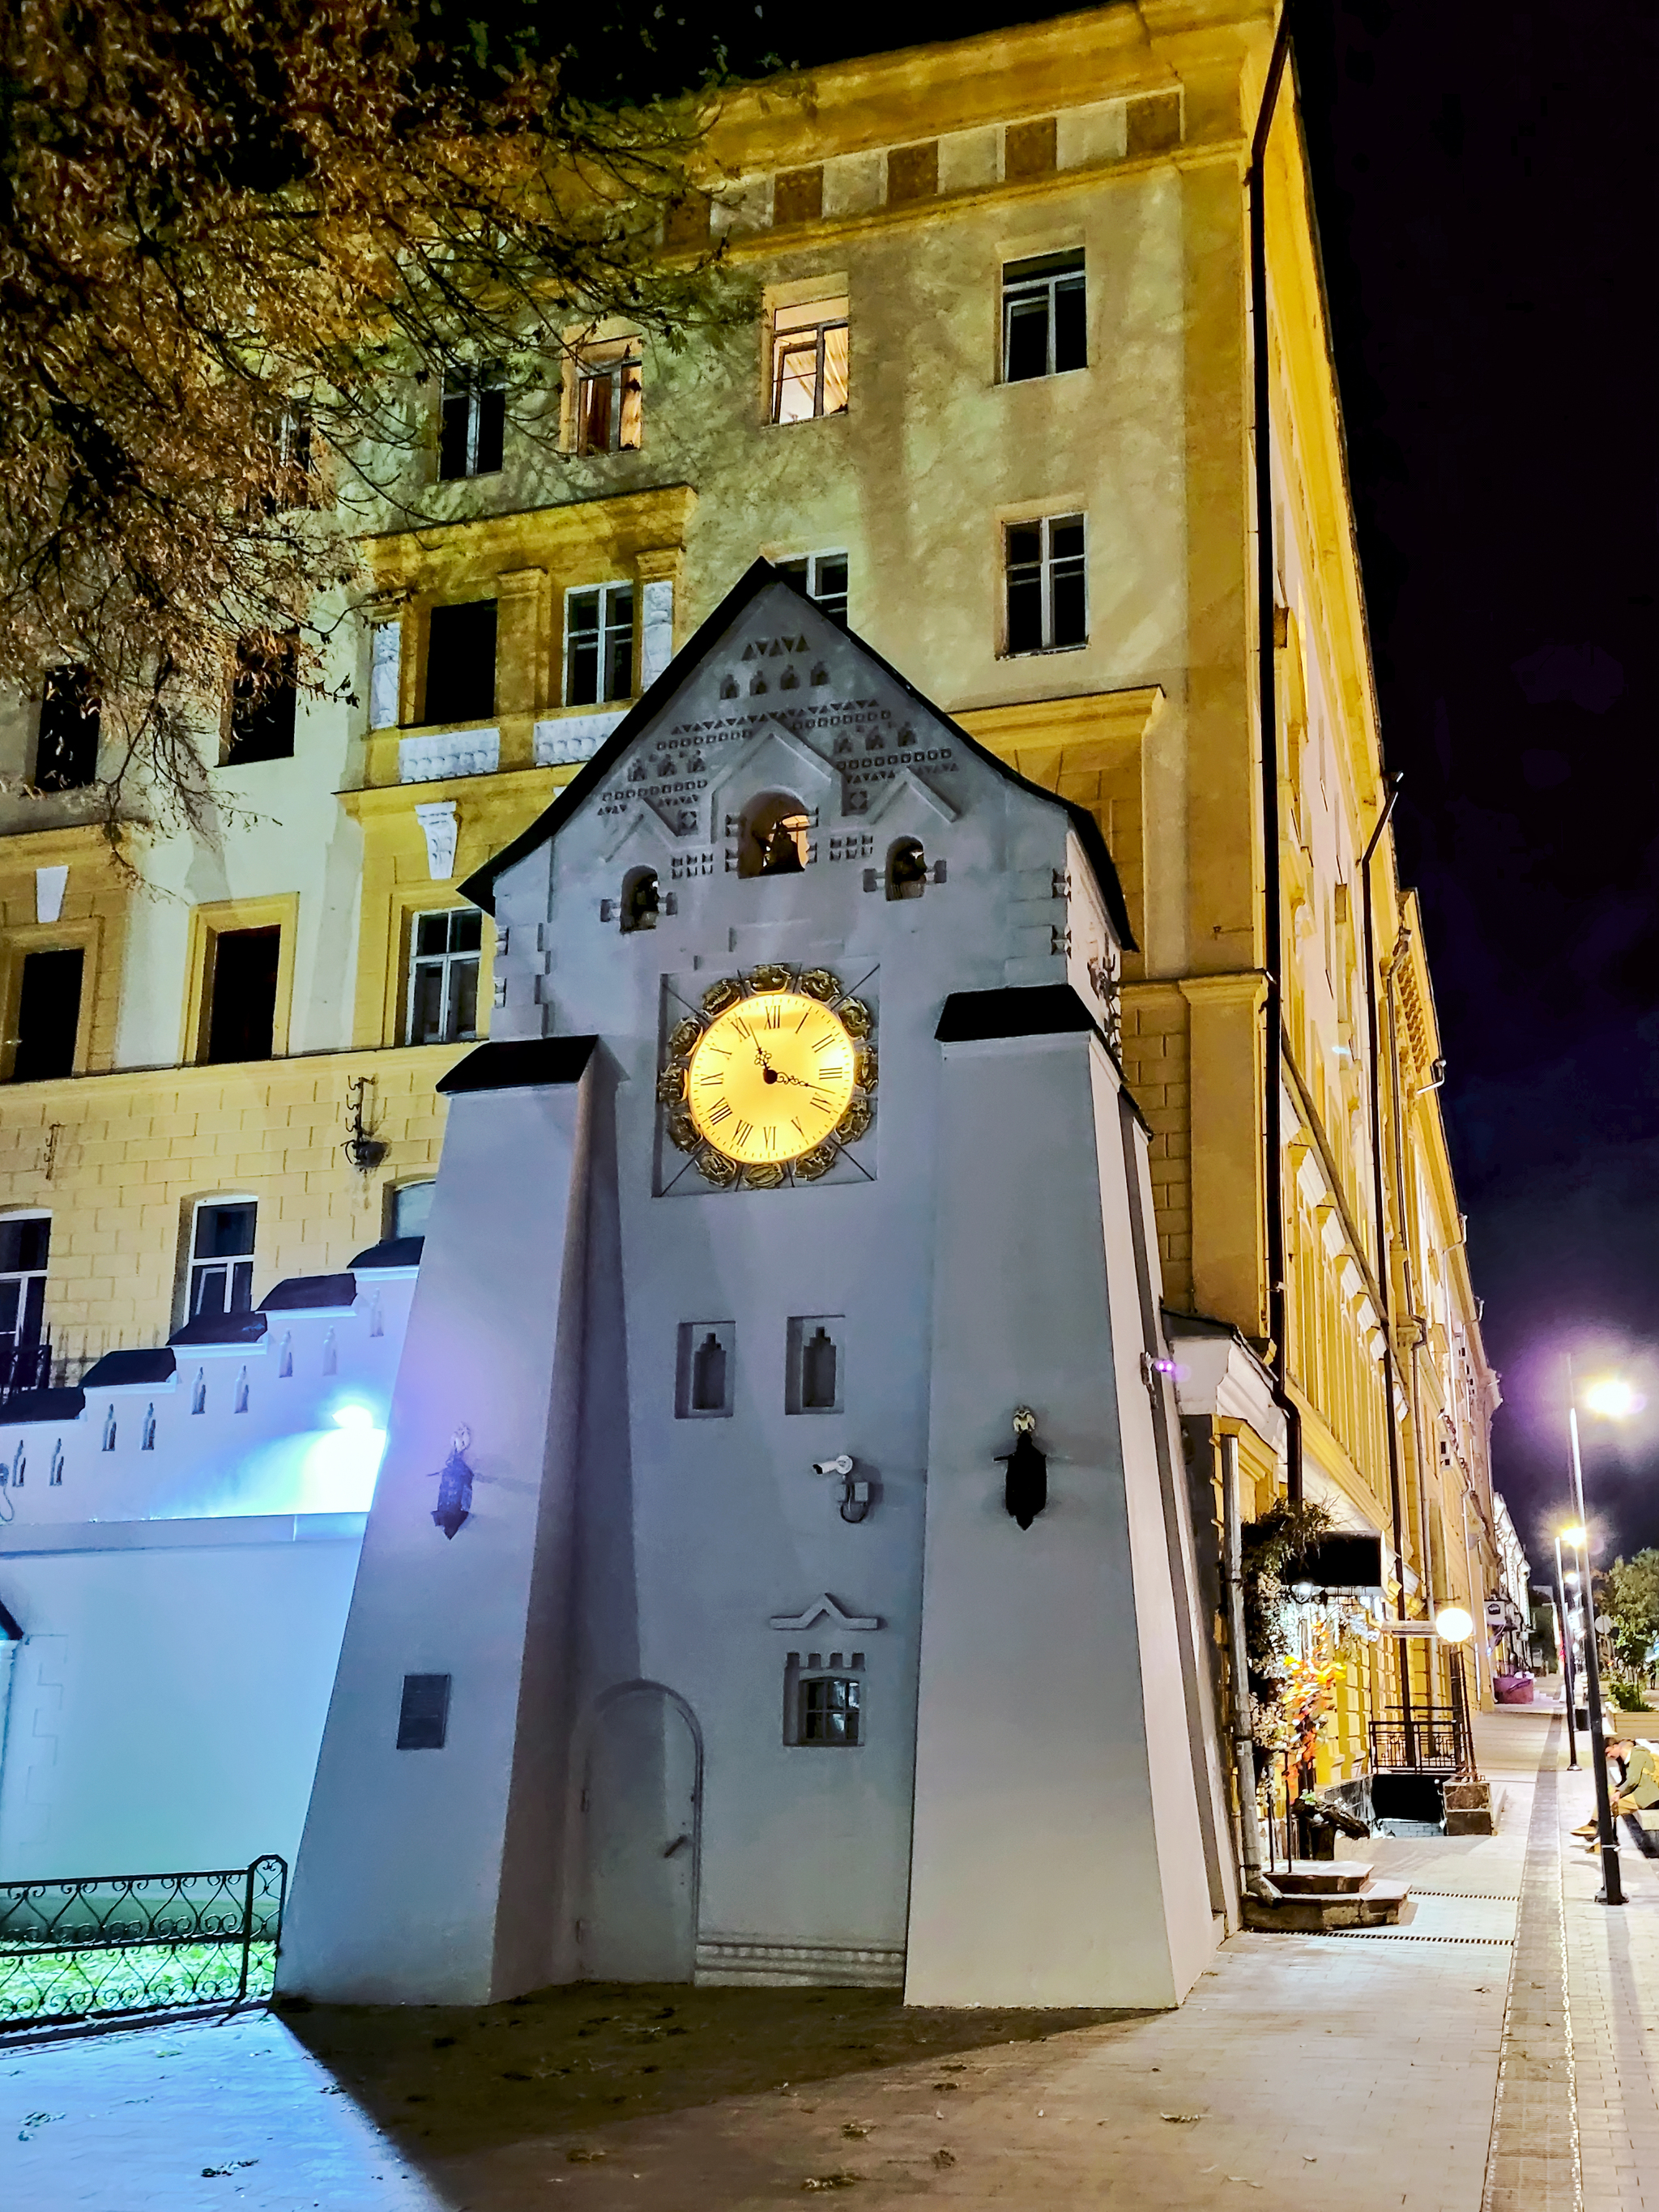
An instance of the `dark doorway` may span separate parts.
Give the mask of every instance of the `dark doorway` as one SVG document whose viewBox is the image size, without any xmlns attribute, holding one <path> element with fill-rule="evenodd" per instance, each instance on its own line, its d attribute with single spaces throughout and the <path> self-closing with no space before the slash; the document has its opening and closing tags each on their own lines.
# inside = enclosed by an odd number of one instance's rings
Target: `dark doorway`
<svg viewBox="0 0 1659 2212">
<path fill-rule="evenodd" d="M 91 690 L 88 670 L 79 664 L 68 664 L 51 670 L 46 677 L 39 721 L 34 781 L 38 788 L 49 791 L 85 787 L 96 779 L 100 725 L 100 707 Z"/>
<path fill-rule="evenodd" d="M 606 1981 L 690 1981 L 695 1962 L 702 1754 L 688 1715 L 679 1700 L 657 1684 L 630 1684 L 599 1709 L 589 1749 L 581 1803 L 586 1831 L 587 1888 L 580 1940 L 583 1976 Z"/>
<path fill-rule="evenodd" d="M 42 1080 L 73 1073 L 82 984 L 83 953 L 80 949 L 35 951 L 24 957 L 19 992 L 16 1044 L 12 1073 L 13 1081 Z"/>
<path fill-rule="evenodd" d="M 269 1059 L 272 1054 L 281 929 L 274 927 L 221 933 L 215 937 L 211 952 L 210 1005 L 205 1060 L 214 1063 Z"/>
<path fill-rule="evenodd" d="M 432 607 L 429 616 L 423 720 L 427 725 L 461 723 L 486 720 L 495 712 L 495 670 L 497 603 L 494 599 Z"/>
</svg>

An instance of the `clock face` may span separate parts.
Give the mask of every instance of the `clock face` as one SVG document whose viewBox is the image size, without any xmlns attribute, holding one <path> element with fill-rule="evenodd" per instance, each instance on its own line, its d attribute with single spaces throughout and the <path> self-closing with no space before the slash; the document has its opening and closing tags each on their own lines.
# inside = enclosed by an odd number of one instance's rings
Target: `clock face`
<svg viewBox="0 0 1659 2212">
<path fill-rule="evenodd" d="M 817 999 L 783 988 L 756 993 L 720 1012 L 702 1032 L 691 1055 L 685 1079 L 685 1103 L 696 1134 L 726 1159 L 746 1166 L 788 1162 L 815 1151 L 836 1130 L 852 1102 L 860 1069 L 854 1037 L 838 1015 Z"/>
</svg>

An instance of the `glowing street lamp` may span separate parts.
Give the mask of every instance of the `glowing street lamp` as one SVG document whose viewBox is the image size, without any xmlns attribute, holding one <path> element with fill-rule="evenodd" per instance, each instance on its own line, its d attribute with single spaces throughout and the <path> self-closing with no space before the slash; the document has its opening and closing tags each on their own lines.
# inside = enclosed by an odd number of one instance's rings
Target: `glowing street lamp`
<svg viewBox="0 0 1659 2212">
<path fill-rule="evenodd" d="M 1562 1552 L 1563 1539 L 1583 1540 L 1584 1531 L 1576 1528 L 1558 1528 L 1553 1539 L 1557 1573 L 1557 1629 L 1562 1670 L 1564 1698 L 1569 1741 L 1569 1766 L 1576 1770 L 1579 1764 L 1577 1747 L 1576 1720 L 1577 1687 L 1574 1676 L 1567 1592 L 1570 1584 L 1576 1589 L 1578 1579 L 1577 1573 L 1565 1570 Z"/>
<path fill-rule="evenodd" d="M 1577 1524 L 1567 1534 L 1582 1561 L 1586 1619 L 1584 1638 L 1585 1674 L 1591 1742 L 1591 1762 L 1596 1792 L 1598 1842 L 1603 1867 L 1603 1887 L 1596 1900 L 1613 1906 L 1625 1903 L 1608 1786 L 1600 1676 L 1600 1662 L 1593 1615 L 1593 1575 L 1584 1496 L 1577 1414 L 1577 1394 L 1570 1356 L 1567 1362 L 1569 1392 L 1568 1416 L 1573 1505 Z M 1641 1407 L 1640 1395 L 1622 1378 L 1605 1377 L 1589 1384 L 1585 1393 L 1585 1408 L 1606 1418 L 1623 1419 Z"/>
<path fill-rule="evenodd" d="M 1455 1724 L 1460 1740 L 1459 1771 L 1472 1777 L 1476 1775 L 1472 1733 L 1468 1722 L 1467 1692 L 1463 1673 L 1463 1647 L 1474 1632 L 1474 1622 L 1471 1613 L 1459 1606 L 1443 1606 L 1434 1614 L 1434 1633 L 1448 1648 Z"/>
</svg>

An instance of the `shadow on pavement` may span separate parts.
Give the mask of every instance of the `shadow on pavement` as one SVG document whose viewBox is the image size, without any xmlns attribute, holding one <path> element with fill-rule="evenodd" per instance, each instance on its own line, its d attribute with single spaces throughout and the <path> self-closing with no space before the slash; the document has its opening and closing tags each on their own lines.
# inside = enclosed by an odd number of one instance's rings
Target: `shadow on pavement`
<svg viewBox="0 0 1659 2212">
<path fill-rule="evenodd" d="M 603 2124 L 812 2081 L 820 2081 L 937 2055 L 948 2094 L 952 2055 L 1141 2015 L 1120 2011 L 906 2009 L 896 1991 L 851 1989 L 694 1989 L 685 1985 L 575 1984 L 487 2008 L 343 2007 L 278 2001 L 284 2024 L 374 2120 L 417 2159 L 496 2148 L 531 2137 L 581 2135 Z"/>
</svg>

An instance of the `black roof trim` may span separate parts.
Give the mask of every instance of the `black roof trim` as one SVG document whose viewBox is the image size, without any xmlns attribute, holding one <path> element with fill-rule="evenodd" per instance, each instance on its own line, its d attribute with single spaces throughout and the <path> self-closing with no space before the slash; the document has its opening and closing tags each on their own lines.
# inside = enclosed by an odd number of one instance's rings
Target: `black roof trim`
<svg viewBox="0 0 1659 2212">
<path fill-rule="evenodd" d="M 170 1346 L 254 1343 L 264 1338 L 269 1327 L 264 1311 L 198 1317 L 173 1332 L 167 1340 Z"/>
<path fill-rule="evenodd" d="M 85 1394 L 82 1388 L 55 1389 L 50 1388 L 24 1391 L 0 1403 L 0 1425 L 59 1423 L 77 1418 L 85 1408 Z"/>
<path fill-rule="evenodd" d="M 484 1043 L 452 1068 L 435 1087 L 443 1095 L 574 1084 L 580 1079 L 599 1040 L 591 1034 Z"/>
<path fill-rule="evenodd" d="M 1054 1034 L 1092 1033 L 1105 1042 L 1103 1029 L 1073 987 L 1069 982 L 954 993 L 946 999 L 935 1033 L 938 1042 L 948 1043 Z"/>
<path fill-rule="evenodd" d="M 384 1239 L 354 1256 L 351 1265 L 355 1272 L 419 1267 L 425 1239 L 422 1235 Z"/>
<path fill-rule="evenodd" d="M 175 1376 L 177 1363 L 173 1350 L 164 1347 L 119 1349 L 104 1354 L 81 1379 L 83 1392 L 104 1387 L 166 1382 Z"/>
<path fill-rule="evenodd" d="M 321 1275 L 285 1279 L 276 1283 L 260 1303 L 259 1311 L 269 1312 L 344 1307 L 354 1304 L 357 1291 L 354 1274 L 349 1272 Z"/>
<path fill-rule="evenodd" d="M 461 895 L 493 915 L 495 884 L 500 874 L 555 836 L 621 757 L 636 733 L 684 682 L 685 670 L 713 647 L 754 597 L 773 582 L 782 585 L 821 614 L 799 582 L 759 558 L 726 596 L 577 775 L 534 822 L 459 886 Z M 1027 780 L 965 730 L 854 631 L 848 632 L 860 650 L 924 710 L 949 726 L 954 738 L 1020 789 L 1063 808 L 1085 848 L 1123 950 L 1137 950 L 1118 876 L 1098 824 L 1086 809 Z"/>
<path fill-rule="evenodd" d="M 3 1602 L 0 1601 L 0 1640 L 9 1642 L 20 1642 L 24 1640 L 23 1632 L 20 1624 Z"/>
</svg>

